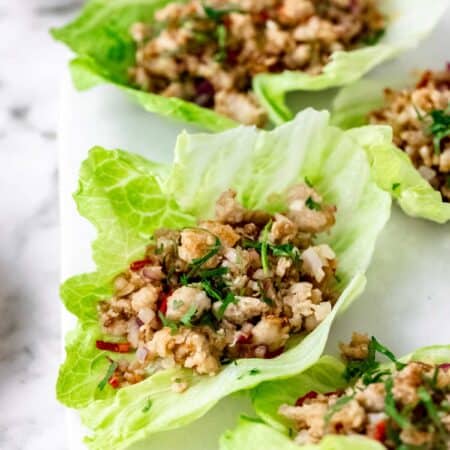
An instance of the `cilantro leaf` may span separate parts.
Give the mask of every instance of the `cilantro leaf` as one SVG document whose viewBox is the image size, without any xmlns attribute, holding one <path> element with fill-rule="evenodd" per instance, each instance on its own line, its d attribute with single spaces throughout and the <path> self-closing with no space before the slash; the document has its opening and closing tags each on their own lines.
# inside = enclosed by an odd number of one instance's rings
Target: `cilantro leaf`
<svg viewBox="0 0 450 450">
<path fill-rule="evenodd" d="M 191 322 L 195 315 L 197 311 L 197 307 L 195 305 L 191 305 L 188 310 L 182 317 L 180 320 L 180 322 L 184 325 L 188 327 L 192 326 Z"/>
<path fill-rule="evenodd" d="M 158 316 L 160 319 L 164 327 L 167 327 L 171 329 L 171 333 L 172 335 L 176 333 L 178 329 L 178 328 L 177 324 L 173 321 L 169 319 L 160 311 L 158 311 Z"/>
<path fill-rule="evenodd" d="M 268 251 L 268 245 L 269 247 L 268 238 L 268 234 L 271 227 L 272 223 L 270 220 L 265 226 L 263 230 L 262 236 L 261 249 L 261 258 L 262 266 L 264 274 L 268 274 L 269 270 Z"/>
<path fill-rule="evenodd" d="M 402 428 L 406 428 L 411 425 L 407 417 L 403 416 L 397 409 L 394 396 L 392 391 L 393 387 L 393 378 L 391 377 L 386 380 L 385 385 L 385 389 L 386 393 L 385 398 L 385 413 Z"/>
<path fill-rule="evenodd" d="M 222 301 L 222 303 L 217 313 L 217 315 L 219 319 L 223 318 L 225 312 L 229 304 L 233 303 L 236 304 L 237 300 L 235 296 L 234 296 L 230 291 Z"/>
<path fill-rule="evenodd" d="M 306 201 L 305 203 L 308 208 L 312 210 L 316 210 L 319 211 L 321 210 L 321 206 L 317 201 L 316 203 L 310 195 Z"/>
<path fill-rule="evenodd" d="M 101 391 L 104 389 L 110 378 L 111 378 L 118 366 L 117 362 L 113 361 L 111 361 L 111 363 L 104 377 L 100 382 L 98 385 L 98 389 Z"/>
</svg>

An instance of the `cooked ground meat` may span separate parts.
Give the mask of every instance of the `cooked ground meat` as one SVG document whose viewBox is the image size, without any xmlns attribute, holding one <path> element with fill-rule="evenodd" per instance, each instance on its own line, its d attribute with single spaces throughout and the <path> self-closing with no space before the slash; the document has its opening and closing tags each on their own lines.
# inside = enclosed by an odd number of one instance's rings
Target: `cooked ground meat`
<svg viewBox="0 0 450 450">
<path fill-rule="evenodd" d="M 277 73 L 286 70 L 298 70 L 313 74 L 319 74 L 334 51 L 349 50 L 375 43 L 382 34 L 385 27 L 385 19 L 377 9 L 375 0 L 248 0 L 237 2 L 226 0 L 191 0 L 185 3 L 172 2 L 155 13 L 153 24 L 135 23 L 130 32 L 137 46 L 135 66 L 130 69 L 130 78 L 139 88 L 169 97 L 178 97 L 212 109 L 241 123 L 262 126 L 267 122 L 266 114 L 251 91 L 252 77 L 261 73 Z"/>
<path fill-rule="evenodd" d="M 222 194 L 216 203 L 217 219 L 199 222 L 198 227 L 175 230 L 160 229 L 156 231 L 143 259 L 132 263 L 129 268 L 115 279 L 113 297 L 98 304 L 99 318 L 103 332 L 115 341 L 97 341 L 97 348 L 130 354 L 130 358 L 113 362 L 115 370 L 109 379 L 111 385 L 118 387 L 140 381 L 156 370 L 176 366 L 194 369 L 195 373 L 214 375 L 225 364 L 235 359 L 251 357 L 269 358 L 280 354 L 291 334 L 311 331 L 321 323 L 330 312 L 337 298 L 335 274 L 337 264 L 334 252 L 328 245 L 312 245 L 316 234 L 330 229 L 334 223 L 335 207 L 324 204 L 319 194 L 312 188 L 302 185 L 293 187 L 287 194 L 288 209 L 282 214 L 271 215 L 264 212 L 247 210 L 236 201 L 236 193 L 230 190 Z M 176 388 L 186 387 L 182 381 Z"/>
<path fill-rule="evenodd" d="M 425 179 L 437 190 L 441 192 L 445 201 L 450 201 L 450 66 L 446 71 L 440 72 L 427 71 L 421 77 L 415 88 L 399 90 L 385 89 L 385 104 L 382 108 L 370 113 L 369 118 L 371 124 L 388 124 L 393 128 L 395 144 L 409 155 L 414 165 Z"/>
<path fill-rule="evenodd" d="M 348 364 L 346 374 L 351 376 L 358 368 L 362 369 L 355 384 L 344 392 L 320 393 L 310 392 L 298 399 L 296 405 L 282 405 L 279 410 L 280 414 L 292 421 L 297 434 L 295 440 L 298 444 L 317 443 L 327 434 L 351 435 L 363 435 L 381 442 L 388 449 L 404 448 L 426 450 L 449 450 L 450 443 L 450 364 L 432 365 L 419 362 L 411 362 L 407 364 L 396 363 L 397 369 L 385 372 L 374 360 L 375 351 L 380 349 L 379 344 L 374 346 L 367 336 L 355 333 L 349 345 L 340 345 Z"/>
</svg>

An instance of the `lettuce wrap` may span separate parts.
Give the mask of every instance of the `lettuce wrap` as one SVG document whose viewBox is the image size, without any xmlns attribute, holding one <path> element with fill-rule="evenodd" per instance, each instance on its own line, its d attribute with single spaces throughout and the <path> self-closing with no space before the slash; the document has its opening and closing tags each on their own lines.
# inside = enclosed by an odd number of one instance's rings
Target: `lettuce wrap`
<svg viewBox="0 0 450 450">
<path fill-rule="evenodd" d="M 78 275 L 67 280 L 61 287 L 61 296 L 66 308 L 78 318 L 78 327 L 67 336 L 65 363 L 61 366 L 57 385 L 57 398 L 66 405 L 80 410 L 84 424 L 94 431 L 87 441 L 91 449 L 124 448 L 157 432 L 182 426 L 202 416 L 222 398 L 236 391 L 248 389 L 266 380 L 291 376 L 300 373 L 316 362 L 323 351 L 332 322 L 362 291 L 365 285 L 364 273 L 370 262 L 376 239 L 390 216 L 391 197 L 373 182 L 365 151 L 345 132 L 329 125 L 329 114 L 308 109 L 298 115 L 295 120 L 269 132 L 249 127 L 240 127 L 215 135 L 182 133 L 176 142 L 174 166 L 157 164 L 122 150 L 109 151 L 98 147 L 91 150 L 80 171 L 79 188 L 74 196 L 79 212 L 97 228 L 98 236 L 93 245 L 93 257 L 97 268 L 96 272 Z M 289 186 L 306 178 L 323 195 L 324 201 L 337 205 L 337 221 L 330 234 L 319 235 L 319 241 L 330 244 L 337 254 L 339 281 L 336 289 L 342 294 L 329 316 L 311 333 L 293 341 L 288 351 L 273 359 L 241 359 L 227 366 L 217 375 L 212 377 L 195 375 L 189 370 L 174 369 L 161 371 L 134 385 L 115 390 L 106 383 L 99 387 L 109 368 L 108 352 L 97 350 L 95 340 L 104 338 L 100 329 L 96 304 L 112 295 L 114 278 L 132 261 L 142 257 L 154 230 L 161 227 L 176 228 L 193 225 L 196 218 L 210 217 L 216 198 L 225 190 L 231 187 L 237 191 L 239 201 L 247 207 L 276 211 L 280 209 L 280 194 Z M 189 382 L 189 390 L 176 394 L 170 387 L 175 376 Z"/>
<path fill-rule="evenodd" d="M 384 87 L 390 87 L 397 90 L 410 85 L 404 80 L 386 80 L 364 79 L 342 89 L 334 100 L 332 111 L 332 123 L 346 130 L 354 129 L 350 131 L 356 140 L 365 140 L 367 144 L 361 143 L 366 148 L 375 178 L 379 186 L 391 193 L 405 213 L 413 217 L 425 218 L 440 223 L 444 223 L 450 220 L 450 204 L 443 201 L 441 193 L 433 188 L 420 174 L 414 166 L 406 153 L 393 145 L 385 145 L 386 140 L 392 140 L 392 128 L 385 126 L 367 127 L 379 134 L 378 138 L 373 135 L 369 138 L 370 142 L 366 141 L 367 134 L 365 126 L 368 122 L 369 111 L 376 110 L 384 105 Z M 411 78 L 411 87 L 416 83 Z"/>
<path fill-rule="evenodd" d="M 345 367 L 342 362 L 333 357 L 323 356 L 316 364 L 300 375 L 290 379 L 263 383 L 255 388 L 252 392 L 253 405 L 260 419 L 241 417 L 237 426 L 233 431 L 228 431 L 222 436 L 220 450 L 236 450 L 245 448 L 247 450 L 267 449 L 288 450 L 302 449 L 307 450 L 380 450 L 386 449 L 380 442 L 361 436 L 348 436 L 328 435 L 318 444 L 311 444 L 300 446 L 294 442 L 290 436 L 289 423 L 278 412 L 279 406 L 284 403 L 295 404 L 296 400 L 310 391 L 323 392 L 331 392 L 345 388 L 346 384 L 343 377 Z M 441 345 L 422 348 L 401 359 L 402 362 L 416 361 L 427 362 L 431 364 L 444 364 L 450 362 L 450 345 Z"/>
<path fill-rule="evenodd" d="M 53 37 L 69 46 L 77 56 L 70 64 L 75 86 L 82 90 L 100 83 L 111 83 L 121 88 L 143 107 L 149 111 L 194 124 L 213 131 L 220 131 L 238 125 L 234 121 L 211 110 L 174 97 L 169 98 L 135 89 L 129 82 L 127 70 L 135 61 L 135 46 L 129 33 L 130 26 L 137 21 L 151 23 L 155 12 L 170 2 L 170 0 L 91 0 L 86 3 L 79 17 L 69 24 L 61 28 L 52 30 Z M 447 7 L 449 0 L 434 0 L 432 9 L 426 0 L 379 0 L 380 8 L 388 18 L 388 26 L 382 38 L 374 45 L 347 52 L 335 52 L 321 74 L 316 76 L 296 71 L 288 71 L 278 74 L 261 74 L 253 79 L 253 89 L 274 124 L 279 124 L 292 119 L 293 113 L 285 103 L 286 94 L 291 91 L 317 91 L 348 84 L 357 80 L 377 65 L 406 49 L 414 47 L 428 34 Z"/>
</svg>

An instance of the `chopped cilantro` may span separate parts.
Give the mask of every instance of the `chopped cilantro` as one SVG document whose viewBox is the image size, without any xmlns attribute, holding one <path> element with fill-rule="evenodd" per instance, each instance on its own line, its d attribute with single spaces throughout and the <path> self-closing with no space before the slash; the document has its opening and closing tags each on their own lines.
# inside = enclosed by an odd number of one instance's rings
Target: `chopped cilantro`
<svg viewBox="0 0 450 450">
<path fill-rule="evenodd" d="M 429 133 L 433 135 L 434 150 L 436 154 L 440 154 L 440 150 L 441 142 L 445 137 L 450 136 L 450 104 L 446 110 L 434 110 L 429 113 L 430 118 L 431 116 L 432 122 L 428 129 Z"/>
<path fill-rule="evenodd" d="M 354 398 L 355 394 L 354 392 L 353 394 L 340 397 L 329 409 L 324 419 L 326 425 L 328 425 L 329 421 L 331 420 L 332 416 L 340 410 L 348 403 Z"/>
<path fill-rule="evenodd" d="M 268 251 L 268 245 L 269 247 L 268 238 L 268 234 L 271 227 L 272 223 L 270 220 L 265 226 L 263 230 L 262 236 L 261 249 L 261 258 L 262 266 L 264 274 L 268 274 L 269 270 Z"/>
<path fill-rule="evenodd" d="M 392 391 L 393 385 L 393 378 L 390 377 L 386 379 L 385 385 L 385 389 L 386 393 L 385 398 L 385 413 L 395 422 L 402 428 L 406 428 L 410 426 L 410 423 L 407 417 L 403 416 L 397 409 L 395 399 Z"/>
<path fill-rule="evenodd" d="M 177 324 L 173 321 L 164 316 L 164 314 L 160 311 L 159 310 L 158 315 L 164 327 L 167 327 L 171 329 L 171 333 L 172 335 L 176 333 L 178 329 L 178 328 Z"/>
<path fill-rule="evenodd" d="M 229 14 L 233 12 L 238 12 L 242 11 L 239 8 L 235 7 L 226 8 L 222 9 L 217 9 L 203 4 L 203 9 L 207 17 L 211 20 L 215 22 L 220 22 L 223 18 L 224 16 Z"/>
<path fill-rule="evenodd" d="M 362 38 L 361 41 L 364 44 L 368 46 L 372 46 L 377 44 L 385 34 L 386 30 L 384 29 L 379 29 L 381 30 L 376 30 L 372 31 Z"/>
<path fill-rule="evenodd" d="M 195 305 L 191 305 L 188 310 L 182 317 L 180 320 L 180 322 L 184 325 L 188 327 L 192 326 L 191 322 L 195 315 L 197 311 L 197 307 Z"/>
<path fill-rule="evenodd" d="M 397 182 L 398 183 L 393 183 L 392 186 L 392 191 L 396 191 L 399 188 L 401 184 Z"/>
<path fill-rule="evenodd" d="M 204 291 L 212 298 L 213 298 L 218 301 L 222 301 L 222 297 L 221 294 L 214 289 L 211 284 L 208 280 L 205 280 L 201 282 L 201 285 Z"/>
<path fill-rule="evenodd" d="M 437 428 L 441 431 L 443 431 L 443 429 L 440 416 L 431 396 L 424 386 L 420 386 L 418 390 L 418 395 L 427 412 L 429 417 Z"/>
<path fill-rule="evenodd" d="M 211 235 L 215 237 L 215 243 L 211 246 L 209 250 L 204 256 L 197 258 L 193 259 L 190 264 L 191 269 L 187 276 L 188 279 L 195 275 L 200 268 L 208 261 L 218 253 L 222 246 L 220 239 L 216 235 Z M 205 232 L 212 234 L 208 230 L 200 229 L 199 230 Z"/>
<path fill-rule="evenodd" d="M 206 279 L 224 275 L 230 270 L 226 267 L 217 267 L 219 268 L 209 269 L 205 269 L 201 271 L 198 273 L 198 277 L 202 279 Z"/>
<path fill-rule="evenodd" d="M 104 389 L 110 378 L 111 378 L 118 366 L 118 365 L 115 361 L 111 361 L 111 362 L 105 375 L 98 385 L 98 389 L 101 391 Z"/>
<path fill-rule="evenodd" d="M 178 310 L 180 307 L 184 305 L 184 302 L 181 300 L 175 299 L 173 302 L 173 308 L 176 310 Z"/>
<path fill-rule="evenodd" d="M 317 210 L 317 211 L 321 210 L 321 206 L 317 201 L 316 203 L 310 195 L 306 201 L 305 203 L 308 208 L 312 210 Z"/>
<path fill-rule="evenodd" d="M 239 380 L 243 378 L 245 376 L 254 376 L 261 373 L 261 370 L 256 368 L 251 368 L 247 373 L 243 374 L 238 377 Z"/>
<path fill-rule="evenodd" d="M 146 404 L 142 410 L 143 414 L 144 413 L 148 412 L 151 408 L 153 403 L 151 399 L 148 399 Z"/>
<path fill-rule="evenodd" d="M 222 301 L 222 303 L 217 313 L 218 318 L 220 319 L 223 317 L 226 310 L 229 304 L 233 303 L 237 303 L 237 300 L 235 296 L 234 296 L 230 291 Z"/>
<path fill-rule="evenodd" d="M 436 154 L 440 154 L 440 150 L 441 142 L 445 137 L 450 136 L 450 104 L 446 110 L 433 110 L 426 115 L 421 114 L 417 107 L 413 105 L 419 120 L 425 124 L 427 124 L 426 132 L 433 137 L 434 150 Z"/>
<path fill-rule="evenodd" d="M 224 61 L 227 57 L 227 31 L 226 27 L 222 24 L 217 27 L 216 31 L 216 35 L 218 46 L 218 51 L 215 56 L 215 60 L 220 62 Z"/>
</svg>

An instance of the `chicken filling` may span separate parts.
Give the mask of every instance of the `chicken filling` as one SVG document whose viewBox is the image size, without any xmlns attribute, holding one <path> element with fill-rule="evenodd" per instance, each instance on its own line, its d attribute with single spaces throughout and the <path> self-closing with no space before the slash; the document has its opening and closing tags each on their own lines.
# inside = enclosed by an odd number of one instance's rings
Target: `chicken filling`
<svg viewBox="0 0 450 450">
<path fill-rule="evenodd" d="M 348 365 L 344 376 L 349 380 L 358 380 L 344 392 L 318 393 L 312 391 L 299 398 L 296 405 L 282 405 L 279 410 L 280 414 L 292 421 L 296 434 L 295 441 L 299 444 L 318 443 L 327 434 L 348 435 L 361 435 L 379 441 L 388 449 L 435 450 L 448 450 L 450 446 L 450 364 L 433 365 L 420 362 L 411 362 L 404 364 L 396 360 L 393 354 L 373 338 L 369 341 L 368 336 L 355 333 L 349 345 L 340 345 Z M 375 360 L 376 352 L 380 352 L 392 360 L 396 368 L 388 371 Z"/>
<path fill-rule="evenodd" d="M 111 368 L 107 380 L 111 386 L 117 387 L 138 382 L 157 370 L 176 366 L 193 369 L 196 373 L 214 375 L 220 370 L 221 366 L 239 358 L 271 358 L 281 354 L 291 334 L 312 331 L 328 316 L 336 300 L 336 255 L 328 245 L 313 243 L 317 234 L 328 231 L 335 223 L 335 206 L 326 205 L 315 189 L 303 184 L 292 186 L 287 193 L 287 210 L 283 213 L 269 214 L 263 211 L 247 209 L 237 202 L 235 191 L 229 190 L 222 194 L 216 204 L 216 219 L 199 222 L 197 227 L 178 230 L 160 229 L 156 231 L 143 259 L 132 263 L 129 268 L 115 279 L 113 297 L 99 303 L 98 310 L 102 331 L 109 337 L 96 343 L 99 349 L 128 354 L 125 358 L 111 359 Z M 182 384 L 177 389 L 187 388 Z"/>
<path fill-rule="evenodd" d="M 177 97 L 214 110 L 241 123 L 264 126 L 267 119 L 265 111 L 256 99 L 251 90 L 253 76 L 262 73 L 277 73 L 287 70 L 300 70 L 314 75 L 320 73 L 334 52 L 375 44 L 383 34 L 386 25 L 384 16 L 378 11 L 375 0 L 247 0 L 236 2 L 228 0 L 191 0 L 185 3 L 172 2 L 156 12 L 153 24 L 135 23 L 131 28 L 131 35 L 137 46 L 135 66 L 129 70 L 132 82 L 141 89 L 169 97 Z"/>
<path fill-rule="evenodd" d="M 440 191 L 445 201 L 450 201 L 450 66 L 446 71 L 440 72 L 426 71 L 414 88 L 397 91 L 390 89 L 385 89 L 385 106 L 378 110 L 371 112 L 369 117 L 372 124 L 388 124 L 393 128 L 395 144 L 408 154 L 412 162 L 422 175 L 436 190 Z"/>
</svg>

